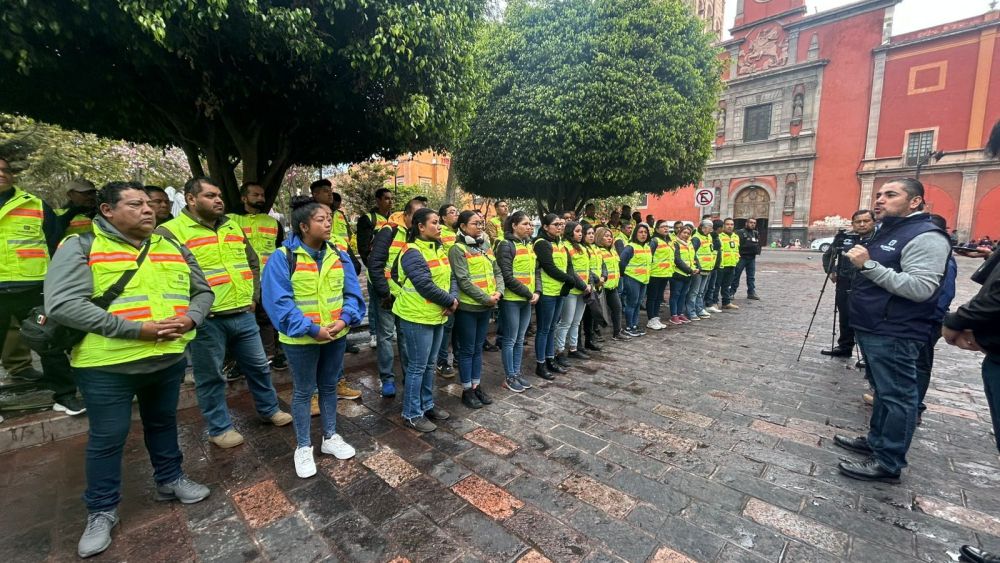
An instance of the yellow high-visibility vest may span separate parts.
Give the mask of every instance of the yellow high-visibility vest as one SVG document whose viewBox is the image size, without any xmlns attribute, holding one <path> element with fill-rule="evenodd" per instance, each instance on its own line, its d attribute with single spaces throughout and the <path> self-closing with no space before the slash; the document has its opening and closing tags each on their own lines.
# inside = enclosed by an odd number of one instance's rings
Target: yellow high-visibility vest
<svg viewBox="0 0 1000 563">
<path fill-rule="evenodd" d="M 344 265 L 336 252 L 325 252 L 321 267 L 303 247 L 299 246 L 295 251 L 296 259 L 295 271 L 291 274 L 292 293 L 297 308 L 316 325 L 327 326 L 340 319 L 343 305 L 344 283 Z M 322 344 L 309 335 L 291 337 L 279 331 L 279 341 L 287 344 L 306 345 Z M 333 337 L 338 339 L 346 335 L 350 329 L 347 326 Z M 277 252 L 287 259 L 288 248 L 283 247 Z"/>
<path fill-rule="evenodd" d="M 12 195 L 0 208 L 0 282 L 44 282 L 50 258 L 43 228 L 44 209 L 42 200 L 15 187 Z"/>
<path fill-rule="evenodd" d="M 393 304 L 392 312 L 400 318 L 413 323 L 429 325 L 435 325 L 444 324 L 448 318 L 442 314 L 444 308 L 426 299 L 418 293 L 411 280 L 405 276 L 402 266 L 398 270 L 401 281 L 400 290 Z M 447 254 L 439 244 L 432 241 L 424 241 L 419 239 L 411 243 L 406 243 L 399 256 L 412 249 L 419 251 L 426 262 L 430 270 L 433 282 L 442 290 L 449 291 L 452 273 Z"/>
<path fill-rule="evenodd" d="M 624 274 L 633 279 L 645 284 L 649 282 L 652 259 L 652 254 L 650 248 L 647 244 L 641 244 L 637 242 L 630 242 L 629 246 L 633 248 L 633 255 L 626 266 Z"/>
</svg>

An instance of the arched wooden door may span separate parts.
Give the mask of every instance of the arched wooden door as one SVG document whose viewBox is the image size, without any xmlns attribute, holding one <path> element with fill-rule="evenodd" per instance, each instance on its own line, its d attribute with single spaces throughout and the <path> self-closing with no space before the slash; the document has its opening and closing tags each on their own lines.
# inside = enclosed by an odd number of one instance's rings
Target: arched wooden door
<svg viewBox="0 0 1000 563">
<path fill-rule="evenodd" d="M 733 206 L 733 216 L 735 220 L 736 228 L 743 228 L 747 219 L 754 218 L 757 222 L 757 228 L 762 240 L 767 240 L 767 228 L 771 202 L 770 197 L 766 190 L 756 185 L 742 189 L 736 196 Z"/>
</svg>

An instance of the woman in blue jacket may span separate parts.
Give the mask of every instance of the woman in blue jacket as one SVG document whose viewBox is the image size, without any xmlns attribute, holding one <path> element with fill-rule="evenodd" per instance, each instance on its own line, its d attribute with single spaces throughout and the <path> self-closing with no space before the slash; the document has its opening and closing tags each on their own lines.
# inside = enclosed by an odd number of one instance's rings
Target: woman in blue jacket
<svg viewBox="0 0 1000 563">
<path fill-rule="evenodd" d="M 366 309 L 356 273 L 348 254 L 337 250 L 330 242 L 332 223 L 331 209 L 309 197 L 293 198 L 291 218 L 292 235 L 268 261 L 261 277 L 263 307 L 275 324 L 292 373 L 293 389 L 291 408 L 297 443 L 294 460 L 297 476 L 307 479 L 316 473 L 310 434 L 311 415 L 310 398 L 318 388 L 323 440 L 320 451 L 344 460 L 353 457 L 356 451 L 336 433 L 337 382 L 342 368 L 349 327 L 358 325 L 365 315 Z"/>
</svg>

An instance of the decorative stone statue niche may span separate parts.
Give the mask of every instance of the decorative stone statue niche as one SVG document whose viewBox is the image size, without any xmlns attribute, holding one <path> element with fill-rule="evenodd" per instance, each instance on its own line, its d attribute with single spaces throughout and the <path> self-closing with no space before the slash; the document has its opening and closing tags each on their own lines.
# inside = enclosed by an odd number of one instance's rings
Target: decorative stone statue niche
<svg viewBox="0 0 1000 563">
<path fill-rule="evenodd" d="M 725 140 L 725 133 L 727 118 L 727 107 L 726 102 L 722 101 L 719 104 L 716 114 L 716 145 L 722 145 Z"/>
<path fill-rule="evenodd" d="M 721 212 L 721 203 L 722 187 L 721 180 L 716 180 L 713 182 L 714 194 L 714 201 L 711 212 L 712 212 L 713 216 L 718 217 Z"/>
<path fill-rule="evenodd" d="M 783 214 L 787 216 L 793 215 L 795 210 L 795 205 L 797 186 L 797 176 L 795 173 L 787 175 L 784 193 L 783 210 Z"/>
<path fill-rule="evenodd" d="M 805 96 L 805 88 L 803 84 L 798 84 L 793 88 L 792 113 L 790 124 L 790 133 L 793 137 L 797 137 L 801 131 L 803 120 Z"/>
</svg>

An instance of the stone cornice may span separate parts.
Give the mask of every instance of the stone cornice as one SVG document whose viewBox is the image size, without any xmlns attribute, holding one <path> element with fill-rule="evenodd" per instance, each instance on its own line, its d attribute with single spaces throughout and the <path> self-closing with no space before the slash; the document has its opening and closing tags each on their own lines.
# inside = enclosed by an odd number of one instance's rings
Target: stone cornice
<svg viewBox="0 0 1000 563">
<path fill-rule="evenodd" d="M 809 10 L 803 5 L 802 7 L 796 8 L 777 14 L 756 20 L 755 21 L 730 28 L 730 33 L 751 29 L 763 24 L 783 19 L 787 17 L 805 13 Z"/>
<path fill-rule="evenodd" d="M 800 30 L 818 26 L 855 16 L 872 10 L 894 6 L 903 0 L 861 0 L 861 1 L 821 12 L 784 25 L 785 30 Z"/>
<path fill-rule="evenodd" d="M 787 73 L 793 73 L 800 70 L 804 70 L 816 67 L 823 67 L 830 63 L 828 59 L 819 59 L 817 60 L 791 65 L 772 70 L 765 71 L 735 78 L 729 80 L 724 82 L 724 86 L 728 88 L 734 85 L 738 85 L 763 78 L 768 78 L 781 75 Z"/>
<path fill-rule="evenodd" d="M 918 38 L 903 42 L 879 46 L 872 50 L 874 53 L 885 52 L 909 47 L 923 43 L 944 39 L 961 35 L 1000 25 L 1000 21 L 994 20 L 992 21 L 984 22 L 964 28 L 953 30 L 930 36 Z"/>
</svg>

